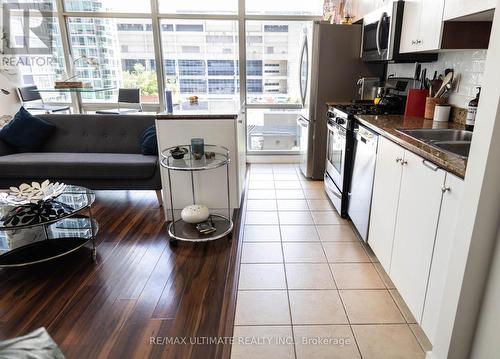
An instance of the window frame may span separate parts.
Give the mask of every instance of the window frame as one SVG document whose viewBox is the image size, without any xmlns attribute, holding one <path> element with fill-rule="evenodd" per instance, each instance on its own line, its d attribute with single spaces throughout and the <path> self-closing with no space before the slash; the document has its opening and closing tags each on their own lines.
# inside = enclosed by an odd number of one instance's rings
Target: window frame
<svg viewBox="0 0 500 359">
<path fill-rule="evenodd" d="M 270 15 L 255 15 L 246 13 L 246 0 L 233 0 L 238 2 L 238 10 L 236 14 L 223 14 L 191 13 L 187 14 L 163 13 L 159 11 L 159 0 L 150 0 L 151 13 L 103 12 L 81 12 L 65 10 L 64 0 L 55 0 L 57 17 L 58 17 L 64 55 L 66 70 L 71 69 L 71 53 L 70 40 L 68 36 L 68 22 L 70 17 L 90 17 L 144 19 L 151 20 L 153 36 L 153 41 L 156 64 L 163 64 L 167 58 L 163 54 L 161 32 L 162 34 L 161 22 L 165 20 L 232 20 L 238 23 L 238 47 L 239 53 L 237 67 L 238 84 L 245 84 L 245 86 L 239 86 L 239 97 L 241 114 L 245 114 L 247 109 L 301 109 L 299 104 L 246 104 L 247 92 L 246 75 L 247 67 L 246 44 L 246 22 L 254 20 L 267 21 L 313 21 L 322 19 L 320 15 L 280 15 L 276 14 Z M 144 104 L 144 110 L 150 112 L 158 112 L 165 108 L 165 100 L 161 95 L 166 90 L 164 66 L 157 66 L 157 78 L 159 98 L 159 102 Z M 82 112 L 99 110 L 108 107 L 109 103 L 92 102 L 83 104 Z M 292 150 L 275 153 L 266 152 L 266 154 L 295 154 Z M 248 154 L 262 154 L 262 152 L 246 150 Z M 71 106 L 76 103 L 76 96 L 72 94 Z"/>
</svg>

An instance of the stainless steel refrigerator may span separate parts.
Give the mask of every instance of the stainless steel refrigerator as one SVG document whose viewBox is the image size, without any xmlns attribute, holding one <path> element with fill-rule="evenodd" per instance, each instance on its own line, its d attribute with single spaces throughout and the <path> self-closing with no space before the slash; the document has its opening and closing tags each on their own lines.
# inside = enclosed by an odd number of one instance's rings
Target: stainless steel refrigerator
<svg viewBox="0 0 500 359">
<path fill-rule="evenodd" d="M 357 80 L 362 77 L 384 77 L 384 64 L 364 63 L 360 57 L 362 36 L 362 25 L 334 25 L 316 21 L 313 26 L 312 32 L 304 31 L 303 43 L 300 54 L 299 77 L 299 85 L 303 110 L 296 121 L 300 129 L 300 143 L 301 171 L 306 177 L 314 179 L 323 179 L 325 170 L 327 131 L 327 102 L 348 102 L 359 97 L 358 93 Z"/>
</svg>

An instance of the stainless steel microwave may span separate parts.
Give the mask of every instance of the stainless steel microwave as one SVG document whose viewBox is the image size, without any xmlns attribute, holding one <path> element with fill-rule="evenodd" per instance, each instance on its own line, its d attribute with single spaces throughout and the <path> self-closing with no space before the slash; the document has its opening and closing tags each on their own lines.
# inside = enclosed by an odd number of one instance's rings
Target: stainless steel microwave
<svg viewBox="0 0 500 359">
<path fill-rule="evenodd" d="M 399 50 L 400 48 L 401 32 L 403 24 L 404 5 L 405 1 L 390 1 L 388 4 L 364 16 L 363 25 L 362 59 L 366 62 L 412 62 L 417 61 L 424 62 L 437 60 L 437 54 L 421 53 L 408 53 L 400 54 Z"/>
</svg>

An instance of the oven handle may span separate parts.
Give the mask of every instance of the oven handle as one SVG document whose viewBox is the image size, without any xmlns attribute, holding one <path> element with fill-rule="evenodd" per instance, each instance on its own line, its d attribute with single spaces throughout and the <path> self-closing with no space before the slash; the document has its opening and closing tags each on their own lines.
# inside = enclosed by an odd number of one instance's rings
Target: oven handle
<svg viewBox="0 0 500 359">
<path fill-rule="evenodd" d="M 382 55 L 382 51 L 380 45 L 380 33 L 382 22 L 387 13 L 384 12 L 382 13 L 377 25 L 376 36 L 376 41 L 377 51 L 379 55 Z"/>
<path fill-rule="evenodd" d="M 339 133 L 339 135 L 345 138 L 347 134 L 346 130 L 343 130 L 345 129 L 333 125 L 329 123 L 328 122 L 327 126 L 330 131 Z"/>
</svg>

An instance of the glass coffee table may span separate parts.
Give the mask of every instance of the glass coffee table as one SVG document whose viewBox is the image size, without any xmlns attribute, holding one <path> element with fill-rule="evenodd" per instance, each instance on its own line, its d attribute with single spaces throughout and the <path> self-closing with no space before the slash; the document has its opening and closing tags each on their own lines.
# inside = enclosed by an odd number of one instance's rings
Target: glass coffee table
<svg viewBox="0 0 500 359">
<path fill-rule="evenodd" d="M 64 256 L 77 250 L 90 242 L 92 247 L 91 258 L 95 261 L 97 252 L 95 242 L 98 229 L 98 224 L 93 217 L 91 207 L 95 200 L 95 193 L 86 188 L 68 185 L 62 194 L 52 200 L 36 206 L 30 205 L 13 205 L 0 203 L 0 267 L 19 267 L 43 262 Z"/>
</svg>

